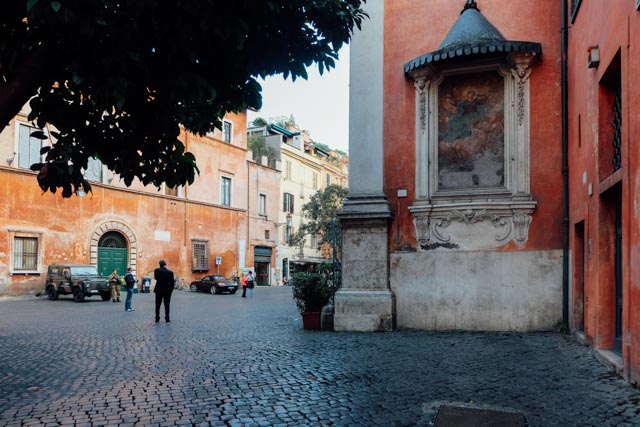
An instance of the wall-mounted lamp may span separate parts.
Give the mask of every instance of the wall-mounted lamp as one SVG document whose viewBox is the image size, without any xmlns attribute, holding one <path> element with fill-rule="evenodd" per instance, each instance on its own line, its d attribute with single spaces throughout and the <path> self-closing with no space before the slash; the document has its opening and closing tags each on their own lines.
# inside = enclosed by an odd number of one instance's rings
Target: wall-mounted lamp
<svg viewBox="0 0 640 427">
<path fill-rule="evenodd" d="M 15 159 L 15 158 L 17 154 L 18 153 L 14 152 L 12 157 L 11 158 L 7 158 L 6 161 L 8 165 L 11 165 Z"/>
</svg>

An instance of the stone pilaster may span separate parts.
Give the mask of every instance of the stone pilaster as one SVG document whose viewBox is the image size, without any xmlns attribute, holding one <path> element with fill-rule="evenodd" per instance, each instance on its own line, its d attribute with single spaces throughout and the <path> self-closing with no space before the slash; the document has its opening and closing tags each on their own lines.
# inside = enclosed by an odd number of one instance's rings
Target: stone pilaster
<svg viewBox="0 0 640 427">
<path fill-rule="evenodd" d="M 335 295 L 334 331 L 391 331 L 394 325 L 394 297 L 389 287 L 388 226 L 391 215 L 387 199 L 383 191 L 384 166 L 383 161 L 383 11 L 384 1 L 372 1 L 365 5 L 370 18 L 363 25 L 362 31 L 355 32 L 351 45 L 350 106 L 350 124 L 349 147 L 350 156 L 349 189 L 350 193 L 340 215 L 343 235 L 342 289 Z"/>
</svg>

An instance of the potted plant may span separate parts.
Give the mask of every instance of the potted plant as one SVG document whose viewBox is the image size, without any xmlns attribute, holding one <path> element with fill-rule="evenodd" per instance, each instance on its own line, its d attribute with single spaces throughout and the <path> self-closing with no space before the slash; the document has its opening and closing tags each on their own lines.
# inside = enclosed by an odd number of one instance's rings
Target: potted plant
<svg viewBox="0 0 640 427">
<path fill-rule="evenodd" d="M 320 329 L 321 325 L 321 310 L 330 300 L 332 292 L 323 275 L 316 273 L 294 273 L 292 277 L 293 297 L 297 307 L 303 318 L 303 326 L 305 330 L 311 330 Z"/>
</svg>

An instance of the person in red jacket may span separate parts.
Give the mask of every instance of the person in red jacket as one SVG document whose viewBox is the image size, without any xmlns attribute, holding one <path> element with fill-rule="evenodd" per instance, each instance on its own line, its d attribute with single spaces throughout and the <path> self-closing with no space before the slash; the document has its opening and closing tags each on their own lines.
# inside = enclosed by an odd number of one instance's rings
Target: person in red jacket
<svg viewBox="0 0 640 427">
<path fill-rule="evenodd" d="M 248 282 L 247 280 L 247 276 L 246 272 L 243 272 L 242 275 L 241 280 L 241 284 L 243 292 L 242 293 L 242 297 L 245 298 L 246 296 L 247 286 Z"/>
</svg>

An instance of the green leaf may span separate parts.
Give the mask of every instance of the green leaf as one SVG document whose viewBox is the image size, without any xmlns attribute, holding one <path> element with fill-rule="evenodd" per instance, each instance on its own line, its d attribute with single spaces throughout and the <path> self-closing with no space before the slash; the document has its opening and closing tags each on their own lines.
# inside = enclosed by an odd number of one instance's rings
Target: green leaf
<svg viewBox="0 0 640 427">
<path fill-rule="evenodd" d="M 26 4 L 26 11 L 29 12 L 34 8 L 39 1 L 40 0 L 28 0 Z"/>
<path fill-rule="evenodd" d="M 52 9 L 57 13 L 61 8 L 62 5 L 61 4 L 59 1 L 52 1 L 51 4 Z"/>
<path fill-rule="evenodd" d="M 41 130 L 36 130 L 38 131 L 31 132 L 30 136 L 41 140 L 47 140 L 48 138 L 48 136 Z"/>
</svg>

